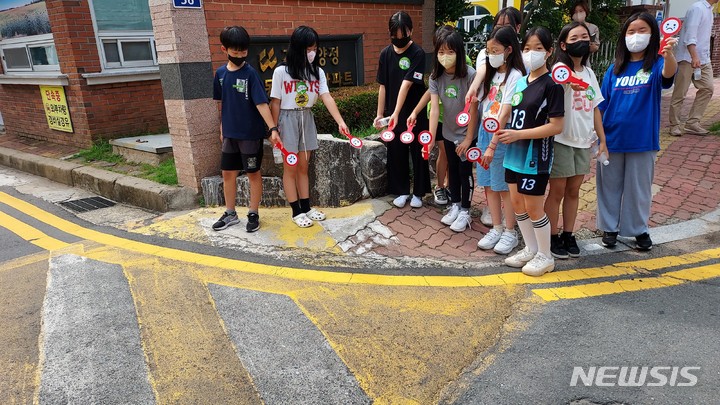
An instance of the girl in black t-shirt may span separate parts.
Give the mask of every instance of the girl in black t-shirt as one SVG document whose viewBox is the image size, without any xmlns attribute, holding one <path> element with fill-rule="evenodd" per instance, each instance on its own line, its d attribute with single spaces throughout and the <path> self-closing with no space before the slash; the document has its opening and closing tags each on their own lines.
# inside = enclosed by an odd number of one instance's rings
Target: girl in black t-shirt
<svg viewBox="0 0 720 405">
<path fill-rule="evenodd" d="M 392 44 L 381 51 L 377 76 L 377 80 L 380 85 L 378 100 L 377 116 L 374 121 L 375 126 L 379 127 L 378 120 L 390 116 L 390 126 L 395 134 L 395 138 L 387 144 L 387 160 L 388 192 L 399 196 L 392 203 L 399 208 L 403 207 L 410 198 L 410 169 L 409 160 L 412 159 L 413 175 L 413 195 L 409 205 L 415 208 L 421 207 L 424 195 L 431 191 L 428 162 L 422 158 L 422 147 L 416 136 L 411 144 L 402 143 L 399 135 L 406 130 L 406 120 L 425 92 L 424 76 L 425 70 L 425 53 L 420 46 L 412 42 L 412 21 L 406 12 L 401 11 L 394 14 L 389 21 L 389 31 Z M 413 131 L 416 134 L 428 127 L 427 114 L 422 110 L 417 119 L 417 123 Z"/>
<path fill-rule="evenodd" d="M 518 80 L 512 100 L 512 114 L 508 128 L 499 130 L 497 134 L 498 140 L 509 145 L 502 165 L 506 168 L 505 179 L 508 184 L 513 207 L 526 247 L 504 261 L 510 267 L 521 267 L 524 275 L 539 276 L 554 269 L 554 262 L 550 249 L 550 223 L 544 211 L 543 202 L 553 158 L 553 136 L 560 133 L 563 127 L 564 105 L 563 87 L 554 82 L 549 73 L 547 66 L 547 59 L 552 53 L 552 36 L 546 28 L 537 27 L 528 31 L 522 45 L 523 49 L 523 60 L 530 74 Z"/>
</svg>

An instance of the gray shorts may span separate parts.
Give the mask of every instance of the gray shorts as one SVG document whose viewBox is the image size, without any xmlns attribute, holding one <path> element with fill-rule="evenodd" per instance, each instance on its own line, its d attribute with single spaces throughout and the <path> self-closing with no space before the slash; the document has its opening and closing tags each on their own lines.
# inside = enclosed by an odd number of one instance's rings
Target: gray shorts
<svg viewBox="0 0 720 405">
<path fill-rule="evenodd" d="M 590 173 L 590 149 L 577 148 L 565 145 L 555 141 L 554 146 L 554 154 L 550 178 L 567 178 L 579 175 L 585 175 Z"/>
<path fill-rule="evenodd" d="M 311 151 L 318 149 L 317 132 L 313 114 L 309 108 L 298 110 L 281 110 L 279 117 L 278 124 L 281 140 L 286 150 L 290 152 Z"/>
</svg>

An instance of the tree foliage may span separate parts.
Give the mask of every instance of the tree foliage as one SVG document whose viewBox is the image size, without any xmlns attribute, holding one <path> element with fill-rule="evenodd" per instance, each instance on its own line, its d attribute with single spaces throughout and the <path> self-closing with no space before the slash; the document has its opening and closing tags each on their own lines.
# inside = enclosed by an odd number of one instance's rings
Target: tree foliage
<svg viewBox="0 0 720 405">
<path fill-rule="evenodd" d="M 575 2 L 575 0 L 534 0 L 528 2 L 528 11 L 525 16 L 522 34 L 529 28 L 537 26 L 543 26 L 547 28 L 556 36 L 558 35 L 563 26 L 571 21 L 570 8 Z M 592 2 L 592 9 L 586 20 L 598 26 L 600 33 L 601 41 L 615 41 L 619 32 L 621 24 L 617 15 L 621 7 L 625 6 L 625 0 L 597 0 Z"/>
<path fill-rule="evenodd" d="M 456 21 L 461 17 L 467 14 L 471 10 L 472 6 L 464 0 L 436 0 L 435 5 L 435 24 L 437 28 L 448 23 Z"/>
</svg>

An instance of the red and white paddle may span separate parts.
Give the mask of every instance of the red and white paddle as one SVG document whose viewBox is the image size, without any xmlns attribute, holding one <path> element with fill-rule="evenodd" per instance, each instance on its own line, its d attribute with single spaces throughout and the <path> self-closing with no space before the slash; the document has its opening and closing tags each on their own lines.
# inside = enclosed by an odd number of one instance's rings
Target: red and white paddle
<svg viewBox="0 0 720 405">
<path fill-rule="evenodd" d="M 390 142 L 395 138 L 395 134 L 393 131 L 395 124 L 394 122 L 389 122 L 388 128 L 384 131 L 381 134 L 381 139 L 386 142 Z"/>
<path fill-rule="evenodd" d="M 409 126 L 406 130 L 400 134 L 400 140 L 405 144 L 409 144 L 413 142 L 415 137 L 415 136 L 412 131 L 414 127 L 415 126 Z"/>
<path fill-rule="evenodd" d="M 499 130 L 500 125 L 498 120 L 494 118 L 490 117 L 488 117 L 483 120 L 483 127 L 485 131 L 491 134 L 493 134 Z"/>
<path fill-rule="evenodd" d="M 681 20 L 675 17 L 670 17 L 664 20 L 663 20 L 660 26 L 660 31 L 663 36 L 660 46 L 658 54 L 662 54 L 662 49 L 666 46 L 669 39 L 673 36 L 679 33 L 682 27 L 682 23 Z"/>
<path fill-rule="evenodd" d="M 351 135 L 349 132 L 342 131 L 342 134 L 346 136 L 349 140 L 351 146 L 357 149 L 361 149 L 363 145 L 363 141 L 360 139 Z"/>
<path fill-rule="evenodd" d="M 428 160 L 430 155 L 429 146 L 432 141 L 432 136 L 431 132 L 427 131 L 423 131 L 419 133 L 418 138 L 419 143 L 423 146 L 422 151 L 422 155 L 423 159 Z"/>
<path fill-rule="evenodd" d="M 289 152 L 286 150 L 281 142 L 276 142 L 275 147 L 279 149 L 282 153 L 285 159 L 285 163 L 289 165 L 290 166 L 296 166 L 299 160 L 297 154 L 293 152 Z"/>
<path fill-rule="evenodd" d="M 584 90 L 588 88 L 589 84 L 581 79 L 573 76 L 571 69 L 566 65 L 561 63 L 557 63 L 554 67 L 552 71 L 552 77 L 555 82 L 559 84 L 575 84 L 579 86 Z"/>
<path fill-rule="evenodd" d="M 465 106 L 464 110 L 459 113 L 456 117 L 456 122 L 458 126 L 463 127 L 467 126 L 469 122 L 470 118 L 469 110 L 470 110 L 471 103 L 469 101 Z"/>
</svg>

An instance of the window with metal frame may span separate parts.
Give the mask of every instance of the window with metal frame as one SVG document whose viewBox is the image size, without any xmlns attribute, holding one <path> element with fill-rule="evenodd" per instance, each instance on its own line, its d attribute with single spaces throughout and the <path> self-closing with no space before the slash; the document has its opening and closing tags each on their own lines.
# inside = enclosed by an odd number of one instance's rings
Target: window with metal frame
<svg viewBox="0 0 720 405">
<path fill-rule="evenodd" d="M 53 40 L 52 34 L 45 34 L 29 37 L 22 37 L 5 40 L 0 43 L 0 53 L 2 57 L 3 68 L 5 72 L 60 72 L 60 67 L 58 58 Z"/>
<path fill-rule="evenodd" d="M 114 0 L 89 0 L 99 49 L 104 69 L 115 69 L 157 66 L 157 57 L 148 0 L 125 0 L 121 2 Z"/>
</svg>

